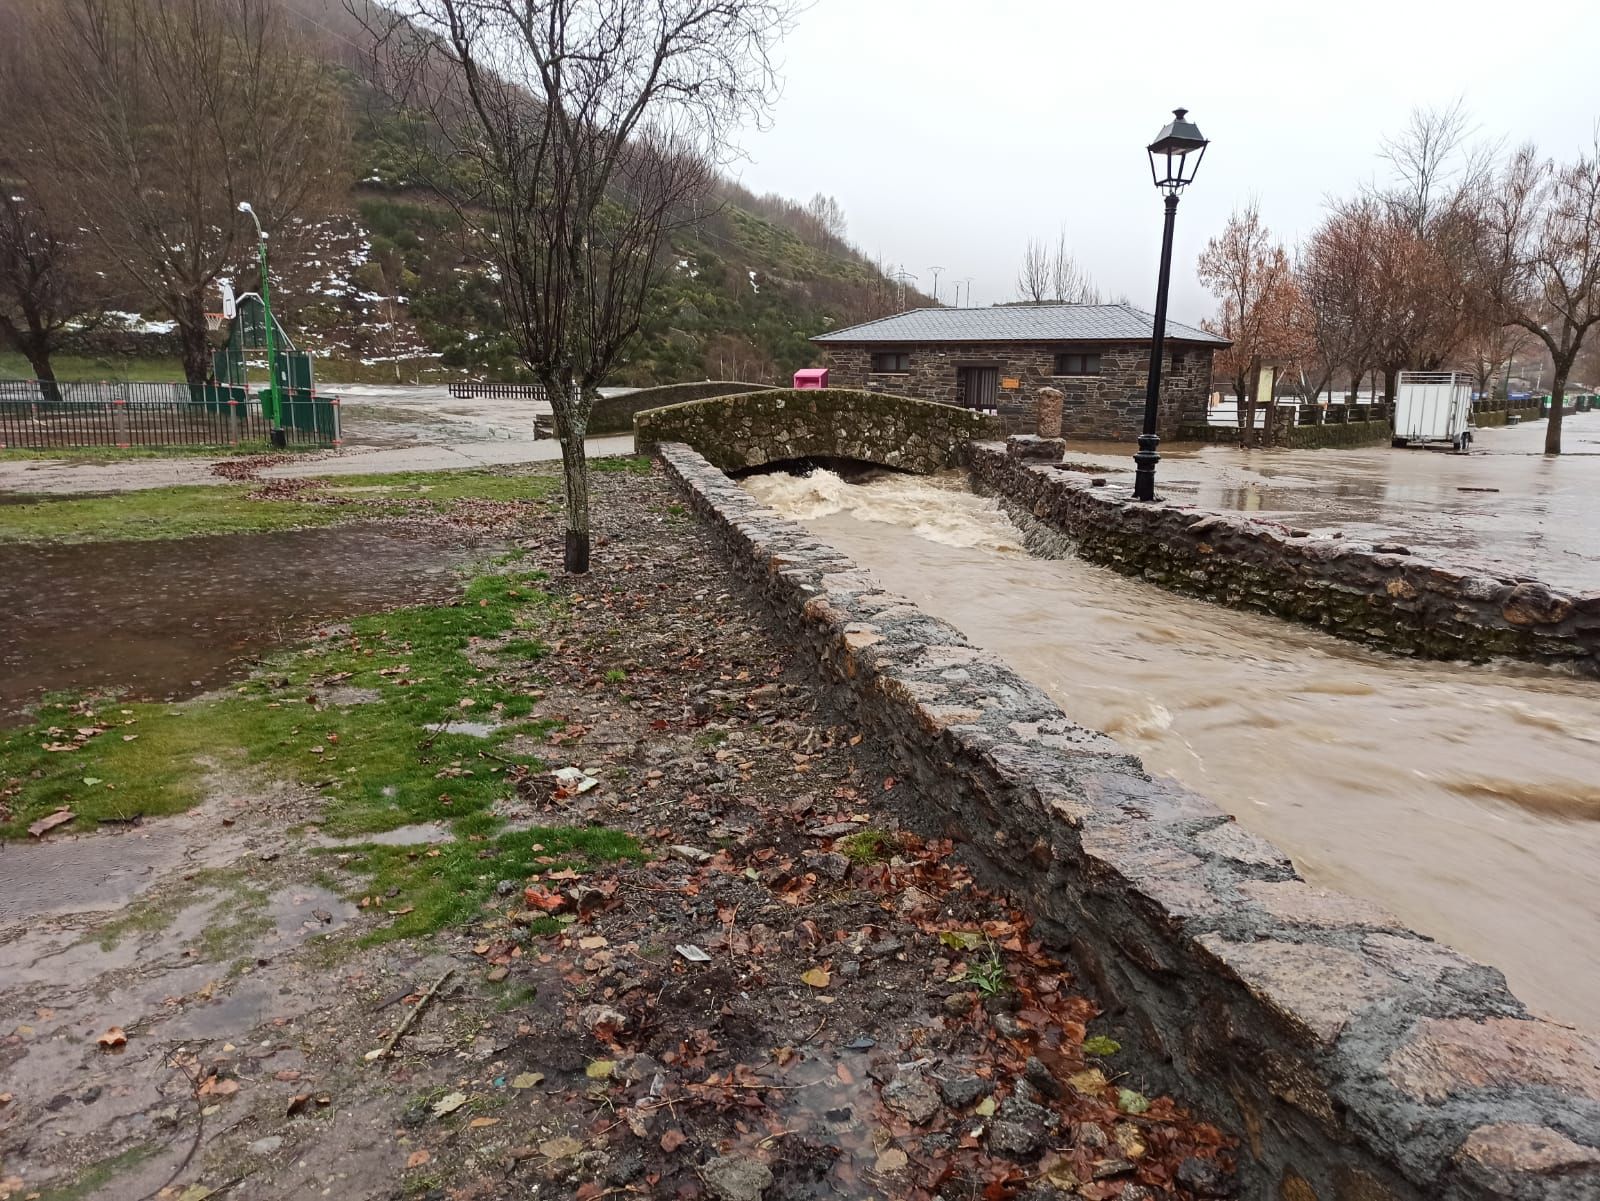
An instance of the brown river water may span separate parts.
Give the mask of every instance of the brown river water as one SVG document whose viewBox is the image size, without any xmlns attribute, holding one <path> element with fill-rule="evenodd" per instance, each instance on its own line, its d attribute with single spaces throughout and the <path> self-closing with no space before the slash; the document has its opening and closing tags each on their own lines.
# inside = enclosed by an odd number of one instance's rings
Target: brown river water
<svg viewBox="0 0 1600 1201">
<path fill-rule="evenodd" d="M 873 573 L 885 586 L 953 624 L 1049 692 L 1075 721 L 1108 732 L 1158 772 L 1193 787 L 1285 850 L 1309 880 L 1377 901 L 1413 927 L 1504 971 L 1513 989 L 1530 1007 L 1562 1020 L 1600 1029 L 1600 683 L 1517 665 L 1472 666 L 1414 661 L 1383 655 L 1286 622 L 1183 598 L 1075 559 L 1046 560 L 1027 554 L 1021 535 L 992 501 L 967 492 L 962 479 L 879 475 L 855 484 L 820 470 L 807 478 L 775 474 L 745 479 L 747 489 L 782 514 L 800 520 Z"/>
</svg>

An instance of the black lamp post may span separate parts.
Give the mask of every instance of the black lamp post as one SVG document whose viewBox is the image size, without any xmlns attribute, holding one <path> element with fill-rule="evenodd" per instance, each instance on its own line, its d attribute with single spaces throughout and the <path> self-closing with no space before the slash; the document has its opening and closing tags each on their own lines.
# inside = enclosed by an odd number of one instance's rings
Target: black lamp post
<svg viewBox="0 0 1600 1201">
<path fill-rule="evenodd" d="M 1148 149 L 1154 185 L 1165 193 L 1165 216 L 1143 428 L 1135 458 L 1134 499 L 1142 501 L 1155 500 L 1155 468 L 1159 461 L 1157 425 L 1175 215 L 1180 192 L 1193 180 L 1208 143 L 1196 125 L 1186 119 L 1187 109 L 1173 109 L 1174 120 L 1164 127 Z"/>
</svg>

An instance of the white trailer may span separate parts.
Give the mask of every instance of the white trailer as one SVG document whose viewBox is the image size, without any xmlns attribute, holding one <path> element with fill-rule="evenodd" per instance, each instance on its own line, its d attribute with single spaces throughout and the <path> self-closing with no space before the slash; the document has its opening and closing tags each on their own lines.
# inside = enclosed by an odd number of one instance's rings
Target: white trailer
<svg viewBox="0 0 1600 1201">
<path fill-rule="evenodd" d="M 1473 430 L 1471 425 L 1473 378 L 1468 372 L 1443 372 L 1403 371 L 1399 375 L 1394 414 L 1394 446 L 1400 447 L 1448 444 L 1460 453 L 1468 450 L 1473 439 Z"/>
</svg>

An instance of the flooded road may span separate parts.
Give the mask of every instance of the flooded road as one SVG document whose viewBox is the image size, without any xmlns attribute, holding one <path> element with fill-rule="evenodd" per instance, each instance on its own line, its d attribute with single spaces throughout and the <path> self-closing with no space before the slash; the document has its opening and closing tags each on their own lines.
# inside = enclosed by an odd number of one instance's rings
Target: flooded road
<svg viewBox="0 0 1600 1201">
<path fill-rule="evenodd" d="M 1377 901 L 1413 927 L 1505 971 L 1512 987 L 1530 1006 L 1566 1021 L 1600 1027 L 1600 685 L 1522 666 L 1470 667 L 1399 660 L 1279 621 L 1182 598 L 1074 559 L 1036 560 L 995 503 L 967 493 L 961 480 L 882 476 L 854 486 L 820 470 L 808 479 L 771 474 L 745 480 L 747 488 L 782 514 L 799 519 L 874 574 L 883 584 L 954 624 L 1050 693 L 1075 721 L 1104 730 L 1143 758 L 1148 768 L 1194 787 L 1289 853 L 1309 880 Z"/>
<path fill-rule="evenodd" d="M 1552 584 L 1581 591 L 1600 587 L 1600 410 L 1567 416 L 1563 429 L 1564 454 L 1553 458 L 1542 454 L 1546 422 L 1478 430 L 1471 454 L 1383 446 L 1343 450 L 1244 450 L 1230 446 L 1162 445 L 1157 488 L 1165 498 L 1207 509 L 1252 513 L 1316 531 L 1344 530 L 1346 536 L 1376 541 L 1396 540 L 1451 562 L 1474 566 L 1496 575 L 1532 573 Z M 1131 473 L 1130 448 L 1085 443 L 1072 445 L 1069 458 Z"/>
<path fill-rule="evenodd" d="M 8 614 L 0 629 L 0 723 L 14 719 L 19 709 L 46 691 L 125 687 L 135 699 L 168 699 L 193 695 L 224 680 L 237 657 L 257 652 L 314 621 L 454 594 L 454 567 L 489 550 L 464 544 L 457 533 L 358 524 L 327 528 L 156 541 L 60 545 L 22 544 L 0 546 L 0 610 Z"/>
</svg>

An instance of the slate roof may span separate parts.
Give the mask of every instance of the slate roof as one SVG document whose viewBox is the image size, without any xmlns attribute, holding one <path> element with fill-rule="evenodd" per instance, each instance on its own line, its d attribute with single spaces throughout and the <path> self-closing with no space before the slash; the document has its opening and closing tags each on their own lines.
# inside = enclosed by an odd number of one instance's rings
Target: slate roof
<svg viewBox="0 0 1600 1201">
<path fill-rule="evenodd" d="M 815 336 L 810 341 L 821 343 L 857 344 L 965 342 L 1111 342 L 1146 341 L 1152 337 L 1154 315 L 1129 305 L 1115 304 L 1088 305 L 1046 304 L 1042 305 L 999 305 L 986 308 L 931 307 L 909 310 L 872 321 Z M 1170 340 L 1224 347 L 1230 345 L 1229 340 L 1168 319 L 1166 335 Z"/>
</svg>

